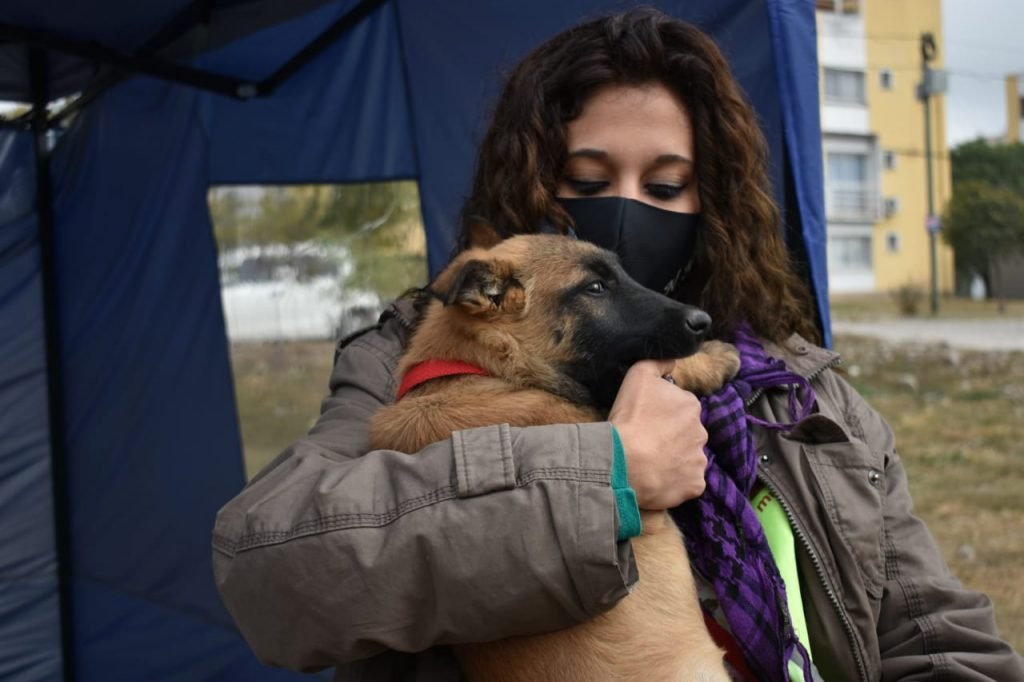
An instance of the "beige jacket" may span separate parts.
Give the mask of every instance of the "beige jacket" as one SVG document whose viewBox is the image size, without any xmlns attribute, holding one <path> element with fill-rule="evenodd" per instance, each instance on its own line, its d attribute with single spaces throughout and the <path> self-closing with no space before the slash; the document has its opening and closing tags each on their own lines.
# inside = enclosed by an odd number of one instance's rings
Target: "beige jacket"
<svg viewBox="0 0 1024 682">
<path fill-rule="evenodd" d="M 500 425 L 463 431 L 412 456 L 392 451 L 366 452 L 369 416 L 396 396 L 394 370 L 413 323 L 412 306 L 402 301 L 388 311 L 379 326 L 341 345 L 320 419 L 308 435 L 285 451 L 219 512 L 213 538 L 214 572 L 224 601 L 256 654 L 266 663 L 307 672 L 336 665 L 338 680 L 459 680 L 461 673 L 446 643 L 487 640 L 566 627 L 605 611 L 625 596 L 637 577 L 630 542 L 617 542 L 617 515 L 611 486 L 612 439 L 608 423 L 515 428 Z M 761 476 L 782 502 L 794 525 L 813 656 L 825 680 L 1024 680 L 1020 657 L 997 636 L 990 599 L 962 587 L 949 571 L 925 524 L 912 515 L 905 472 L 888 425 L 831 368 L 838 357 L 793 337 L 786 348 L 768 347 L 796 372 L 813 380 L 819 410 L 787 434 L 756 430 Z M 788 420 L 785 395 L 768 392 L 755 400 L 750 411 L 764 419 Z"/>
</svg>

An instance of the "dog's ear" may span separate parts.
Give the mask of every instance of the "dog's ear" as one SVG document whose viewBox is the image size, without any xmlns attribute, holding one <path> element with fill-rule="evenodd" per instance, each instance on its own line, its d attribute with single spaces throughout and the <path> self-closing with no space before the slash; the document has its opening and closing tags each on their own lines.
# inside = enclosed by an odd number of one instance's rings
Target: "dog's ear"
<svg viewBox="0 0 1024 682">
<path fill-rule="evenodd" d="M 483 220 L 475 219 L 467 226 L 468 246 L 489 249 L 501 242 L 502 238 L 495 228 L 489 223 Z"/>
<path fill-rule="evenodd" d="M 489 260 L 473 259 L 466 262 L 458 272 L 447 294 L 445 305 L 457 305 L 474 314 L 502 311 L 509 312 L 521 310 L 524 303 L 525 295 L 521 284 L 516 277 L 511 263 L 501 260 Z"/>
</svg>

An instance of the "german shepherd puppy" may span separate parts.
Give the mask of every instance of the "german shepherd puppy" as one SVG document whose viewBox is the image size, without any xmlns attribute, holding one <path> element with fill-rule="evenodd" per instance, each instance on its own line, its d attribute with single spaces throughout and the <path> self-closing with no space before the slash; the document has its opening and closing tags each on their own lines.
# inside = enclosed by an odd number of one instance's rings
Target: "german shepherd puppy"
<svg viewBox="0 0 1024 682">
<path fill-rule="evenodd" d="M 624 272 L 614 254 L 586 242 L 560 236 L 532 235 L 509 238 L 490 249 L 473 248 L 462 253 L 437 277 L 431 289 L 440 300 L 431 301 L 397 370 L 400 379 L 415 364 L 432 359 L 463 361 L 484 369 L 490 376 L 454 376 L 434 379 L 411 389 L 405 398 L 377 413 L 371 424 L 371 446 L 413 453 L 462 429 L 502 423 L 520 426 L 605 420 L 627 368 L 640 359 L 688 358 L 677 363 L 673 376 L 677 384 L 703 393 L 717 388 L 738 371 L 739 357 L 730 345 L 713 342 L 697 353 L 711 320 L 706 313 L 641 287 Z M 632 540 L 641 579 L 635 590 L 607 613 L 565 630 L 486 643 L 458 645 L 454 650 L 470 680 L 536 682 L 542 680 L 592 682 L 604 680 L 726 681 L 722 652 L 706 631 L 682 537 L 666 511 L 642 512 L 643 534 Z"/>
</svg>

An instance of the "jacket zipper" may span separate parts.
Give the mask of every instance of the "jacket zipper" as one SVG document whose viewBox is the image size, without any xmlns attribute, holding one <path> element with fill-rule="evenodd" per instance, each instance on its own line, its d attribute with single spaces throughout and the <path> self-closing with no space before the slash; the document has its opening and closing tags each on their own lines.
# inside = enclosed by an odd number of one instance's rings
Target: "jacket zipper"
<svg viewBox="0 0 1024 682">
<path fill-rule="evenodd" d="M 801 526 L 797 522 L 791 508 L 777 488 L 760 470 L 757 477 L 771 492 L 779 502 L 798 540 L 811 559 L 820 583 L 824 588 L 827 596 L 844 629 L 848 644 L 858 666 L 859 680 L 868 680 L 866 668 L 862 655 L 857 645 L 853 627 L 826 575 L 821 560 L 814 550 Z M 823 373 L 841 362 L 841 358 L 836 356 L 806 377 L 807 381 L 812 381 Z M 744 405 L 749 408 L 765 391 L 760 388 L 751 393 Z"/>
<path fill-rule="evenodd" d="M 392 303 L 387 312 L 390 312 L 392 317 L 402 326 L 409 330 L 413 330 L 414 326 L 411 320 L 407 319 L 395 303 Z"/>
<path fill-rule="evenodd" d="M 848 644 L 858 667 L 859 679 L 868 681 L 865 663 L 856 642 L 853 626 L 845 612 L 834 590 L 829 583 L 820 559 L 812 547 L 803 530 L 797 523 L 790 507 L 773 483 L 759 473 L 758 478 L 771 492 L 778 501 L 783 509 L 796 536 L 810 557 L 820 583 L 825 589 L 826 593 L 833 608 L 844 628 Z"/>
<path fill-rule="evenodd" d="M 842 357 L 836 354 L 833 358 L 813 372 L 806 377 L 807 381 L 812 381 L 828 370 L 842 363 Z"/>
</svg>

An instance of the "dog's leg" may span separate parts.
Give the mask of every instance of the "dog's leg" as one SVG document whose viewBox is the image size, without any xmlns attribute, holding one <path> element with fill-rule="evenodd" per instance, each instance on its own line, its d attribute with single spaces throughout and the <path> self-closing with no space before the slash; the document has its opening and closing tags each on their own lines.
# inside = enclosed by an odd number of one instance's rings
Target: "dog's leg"
<svg viewBox="0 0 1024 682">
<path fill-rule="evenodd" d="M 676 361 L 672 374 L 673 379 L 680 387 L 701 395 L 708 395 L 716 391 L 735 376 L 739 370 L 740 360 L 738 352 L 733 345 L 719 341 L 710 341 L 703 344 L 701 348 L 696 354 Z"/>
</svg>

